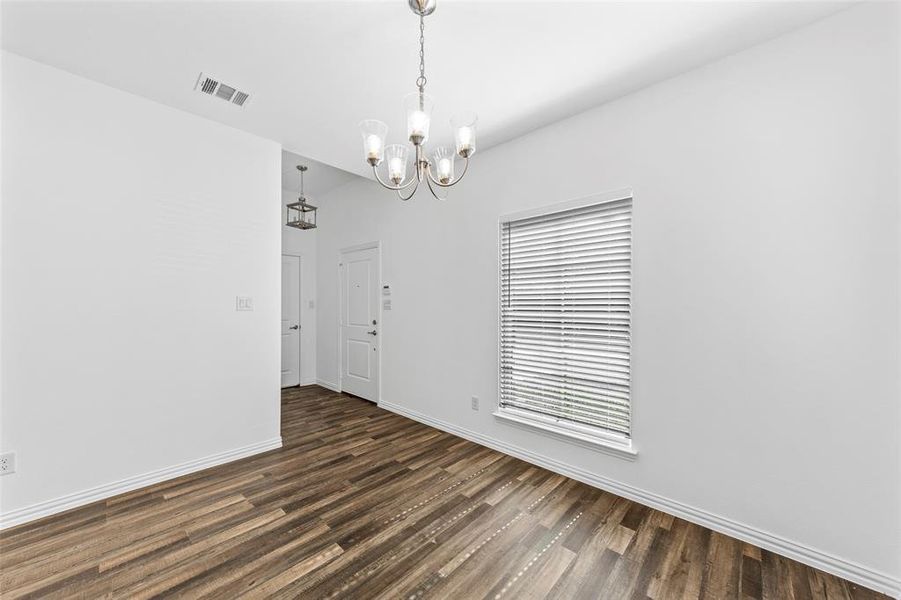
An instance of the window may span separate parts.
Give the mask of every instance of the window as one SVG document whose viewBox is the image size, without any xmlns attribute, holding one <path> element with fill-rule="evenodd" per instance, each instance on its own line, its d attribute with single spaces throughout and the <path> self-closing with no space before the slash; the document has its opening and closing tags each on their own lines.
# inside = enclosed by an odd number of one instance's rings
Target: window
<svg viewBox="0 0 901 600">
<path fill-rule="evenodd" d="M 501 222 L 500 239 L 500 396 L 498 416 L 586 441 L 631 451 L 630 386 L 631 216 L 633 199 L 620 195 L 611 200 Z"/>
</svg>

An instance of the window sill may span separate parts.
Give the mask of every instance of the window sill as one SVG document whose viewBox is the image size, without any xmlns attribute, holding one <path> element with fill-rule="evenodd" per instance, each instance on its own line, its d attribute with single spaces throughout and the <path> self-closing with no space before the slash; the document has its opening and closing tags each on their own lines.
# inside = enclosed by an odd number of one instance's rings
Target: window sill
<svg viewBox="0 0 901 600">
<path fill-rule="evenodd" d="M 589 432 L 584 432 L 530 415 L 522 415 L 509 410 L 498 409 L 492 414 L 499 420 L 527 429 L 547 435 L 627 460 L 634 461 L 637 457 L 637 451 L 633 448 L 631 440 L 622 440 L 611 437 L 609 438 Z"/>
</svg>

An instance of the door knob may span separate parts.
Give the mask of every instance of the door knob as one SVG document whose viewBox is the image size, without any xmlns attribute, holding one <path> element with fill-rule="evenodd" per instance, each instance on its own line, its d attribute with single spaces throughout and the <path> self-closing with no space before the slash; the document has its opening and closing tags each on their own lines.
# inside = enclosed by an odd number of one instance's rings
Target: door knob
<svg viewBox="0 0 901 600">
<path fill-rule="evenodd" d="M 289 327 L 289 329 L 294 330 L 299 330 L 300 326 L 296 324 L 294 325 Z"/>
<path fill-rule="evenodd" d="M 370 335 L 375 336 L 377 335 L 377 331 L 375 330 L 374 330 L 366 332 Z"/>
</svg>

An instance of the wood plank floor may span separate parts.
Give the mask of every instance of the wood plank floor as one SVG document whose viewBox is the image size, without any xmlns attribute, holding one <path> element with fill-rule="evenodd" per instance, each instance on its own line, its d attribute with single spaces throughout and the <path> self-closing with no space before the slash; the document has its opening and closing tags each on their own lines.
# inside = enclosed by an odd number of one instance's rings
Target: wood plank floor
<svg viewBox="0 0 901 600">
<path fill-rule="evenodd" d="M 558 475 L 377 408 L 368 402 L 313 386 L 283 392 L 283 448 L 119 496 L 0 533 L 0 594 L 4 598 L 147 598 L 157 596 L 193 598 L 472 598 L 505 599 L 570 598 L 857 599 L 886 597 L 785 558 Z"/>
</svg>

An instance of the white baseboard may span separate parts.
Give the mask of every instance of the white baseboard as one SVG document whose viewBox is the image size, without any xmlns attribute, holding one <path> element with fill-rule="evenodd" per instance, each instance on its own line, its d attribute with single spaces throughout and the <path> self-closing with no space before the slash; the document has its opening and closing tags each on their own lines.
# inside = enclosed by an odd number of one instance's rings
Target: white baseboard
<svg viewBox="0 0 901 600">
<path fill-rule="evenodd" d="M 317 378 L 316 384 L 333 391 L 341 393 L 341 390 L 338 384 L 323 380 Z"/>
<path fill-rule="evenodd" d="M 282 437 L 272 439 L 190 461 L 81 491 L 12 511 L 0 514 L 0 530 L 48 516 L 137 489 L 239 459 L 282 447 Z"/>
<path fill-rule="evenodd" d="M 387 410 L 517 458 L 600 489 L 604 490 L 776 553 L 858 584 L 897 597 L 901 597 L 901 580 L 858 564 L 826 553 L 713 513 L 580 469 L 483 435 L 389 402 L 381 401 L 378 406 Z"/>
</svg>

